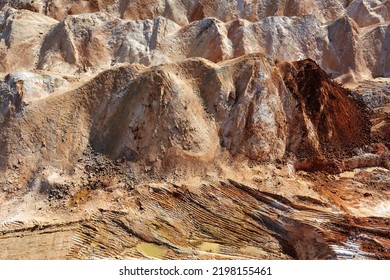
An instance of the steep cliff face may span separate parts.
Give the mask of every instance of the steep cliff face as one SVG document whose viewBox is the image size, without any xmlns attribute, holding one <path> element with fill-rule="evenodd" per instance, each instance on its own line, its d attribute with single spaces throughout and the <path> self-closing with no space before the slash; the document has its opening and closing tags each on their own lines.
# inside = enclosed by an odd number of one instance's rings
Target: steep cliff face
<svg viewBox="0 0 390 280">
<path fill-rule="evenodd" d="M 390 217 L 389 94 L 389 1 L 221 1 L 217 0 L 123 1 L 19 1 L 0 1 L 0 204 L 0 232 L 1 258 L 90 258 L 192 258 L 196 259 L 273 258 L 284 259 L 389 258 L 390 239 L 387 231 Z M 43 250 L 15 250 L 27 245 Z M 49 247 L 58 247 L 57 254 L 50 253 Z M 106 247 L 108 239 L 116 245 Z"/>
</svg>

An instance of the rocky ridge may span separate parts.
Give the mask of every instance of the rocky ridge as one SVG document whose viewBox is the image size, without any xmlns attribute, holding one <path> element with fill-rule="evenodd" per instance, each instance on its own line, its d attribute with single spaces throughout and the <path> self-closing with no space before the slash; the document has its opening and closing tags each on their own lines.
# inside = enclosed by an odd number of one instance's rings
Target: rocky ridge
<svg viewBox="0 0 390 280">
<path fill-rule="evenodd" d="M 329 74 L 345 82 L 351 82 L 372 77 L 388 77 L 390 66 L 387 44 L 389 40 L 388 11 L 388 1 L 370 6 L 364 1 L 353 1 L 347 5 L 341 1 L 314 1 L 291 3 L 292 7 L 284 6 L 285 13 L 277 7 L 269 8 L 260 1 L 255 5 L 247 3 L 253 12 L 239 10 L 240 4 L 236 3 L 232 8 L 214 1 L 197 1 L 185 3 L 167 2 L 171 8 L 159 8 L 144 4 L 141 10 L 154 9 L 155 13 L 137 14 L 125 16 L 127 10 L 133 12 L 140 10 L 141 4 L 136 1 L 106 4 L 90 1 L 80 1 L 77 12 L 72 12 L 72 7 L 77 5 L 77 1 L 71 1 L 67 4 L 62 1 L 47 1 L 39 6 L 48 6 L 59 12 L 51 12 L 51 8 L 43 9 L 34 9 L 20 1 L 3 1 L 3 9 L 1 19 L 1 26 L 3 40 L 0 53 L 2 58 L 1 72 L 14 72 L 20 69 L 31 69 L 70 73 L 89 72 L 96 73 L 118 63 L 137 63 L 148 66 L 174 62 L 193 57 L 200 57 L 217 62 L 256 52 L 263 52 L 284 60 L 299 60 L 307 58 L 313 59 Z M 200 6 L 206 11 L 208 7 L 213 7 L 210 12 L 203 12 L 200 18 L 190 18 L 183 21 L 172 18 L 165 11 Z M 372 18 L 367 22 L 360 20 L 363 10 Z M 23 55 L 23 62 L 19 58 L 23 49 L 29 51 Z M 27 8 L 31 10 L 16 10 L 11 7 Z M 187 13 L 171 12 L 175 15 L 184 15 Z M 320 15 L 320 11 L 330 15 Z M 24 28 L 27 21 L 29 29 Z M 266 2 L 275 6 L 275 2 Z M 314 16 L 309 12 L 315 10 Z M 37 11 L 46 15 L 38 15 Z M 154 3 L 161 4 L 162 0 Z"/>
</svg>

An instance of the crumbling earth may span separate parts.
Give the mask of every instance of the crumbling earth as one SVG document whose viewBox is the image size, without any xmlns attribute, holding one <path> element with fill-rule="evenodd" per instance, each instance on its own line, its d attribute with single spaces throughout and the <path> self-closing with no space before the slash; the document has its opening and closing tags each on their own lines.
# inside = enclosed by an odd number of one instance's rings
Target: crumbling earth
<svg viewBox="0 0 390 280">
<path fill-rule="evenodd" d="M 0 26 L 0 246 L 0 259 L 325 259 L 390 259 L 390 184 L 389 59 L 387 47 L 389 39 L 389 1 L 289 1 L 285 4 L 274 1 L 231 1 L 231 6 L 222 1 L 108 1 L 1 1 Z"/>
</svg>

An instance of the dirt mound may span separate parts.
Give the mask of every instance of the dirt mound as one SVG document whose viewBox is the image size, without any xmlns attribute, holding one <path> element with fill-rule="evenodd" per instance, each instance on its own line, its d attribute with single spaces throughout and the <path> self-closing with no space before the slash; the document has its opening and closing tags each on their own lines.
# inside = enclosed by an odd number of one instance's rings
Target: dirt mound
<svg viewBox="0 0 390 280">
<path fill-rule="evenodd" d="M 114 160 L 121 159 L 139 163 L 158 172 L 166 172 L 171 175 L 171 170 L 186 166 L 194 171 L 203 169 L 226 153 L 231 157 L 243 156 L 256 162 L 268 162 L 298 160 L 319 160 L 328 161 L 336 158 L 341 159 L 354 154 L 354 149 L 370 144 L 370 126 L 367 113 L 362 104 L 352 98 L 351 93 L 331 81 L 320 67 L 311 60 L 275 63 L 271 58 L 262 54 L 255 54 L 218 64 L 202 59 L 191 59 L 175 64 L 169 64 L 148 68 L 130 66 L 116 68 L 102 73 L 76 89 L 26 104 L 19 102 L 13 106 L 22 113 L 15 115 L 3 115 L 6 120 L 2 140 L 4 144 L 3 166 L 13 173 L 26 174 L 25 179 L 19 178 L 23 186 L 36 171 L 48 166 L 56 167 L 73 166 L 89 142 L 95 151 L 105 154 Z"/>
<path fill-rule="evenodd" d="M 280 66 L 285 84 L 295 98 L 298 104 L 298 111 L 302 111 L 304 117 L 298 119 L 296 114 L 295 117 L 297 123 L 302 123 L 302 120 L 310 121 L 311 125 L 305 130 L 300 132 L 310 139 L 310 134 L 316 135 L 315 139 L 321 148 L 321 152 L 328 157 L 337 157 L 351 155 L 353 150 L 358 147 L 362 147 L 370 143 L 370 131 L 369 114 L 367 109 L 364 104 L 353 99 L 352 92 L 341 87 L 329 79 L 328 75 L 312 60 L 307 60 L 291 63 L 281 63 Z M 298 150 L 299 155 L 303 157 L 317 153 L 315 145 L 302 145 Z M 294 130 L 293 134 L 297 134 L 298 130 Z"/>
</svg>

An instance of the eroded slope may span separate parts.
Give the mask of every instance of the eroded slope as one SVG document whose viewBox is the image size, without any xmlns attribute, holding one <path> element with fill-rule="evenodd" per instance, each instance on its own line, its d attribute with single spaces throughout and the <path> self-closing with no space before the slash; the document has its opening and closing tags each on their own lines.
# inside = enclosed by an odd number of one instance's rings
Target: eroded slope
<svg viewBox="0 0 390 280">
<path fill-rule="evenodd" d="M 0 1 L 0 179 L 0 259 L 93 259 L 97 258 L 202 259 L 390 259 L 389 219 L 390 215 L 389 98 L 389 1 L 186 1 L 36 1 Z"/>
</svg>

